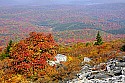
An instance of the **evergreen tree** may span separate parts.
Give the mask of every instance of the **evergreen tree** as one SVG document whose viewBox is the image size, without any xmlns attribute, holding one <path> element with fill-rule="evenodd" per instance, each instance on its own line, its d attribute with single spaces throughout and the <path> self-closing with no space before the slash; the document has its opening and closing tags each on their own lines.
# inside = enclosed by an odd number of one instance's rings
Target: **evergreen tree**
<svg viewBox="0 0 125 83">
<path fill-rule="evenodd" d="M 99 30 L 96 37 L 97 43 L 96 41 L 94 45 L 101 45 L 103 42 L 99 32 Z"/>
<path fill-rule="evenodd" d="M 2 54 L 0 56 L 0 60 L 2 60 L 8 57 L 10 57 L 9 52 L 10 54 L 10 50 L 12 46 L 12 40 L 10 40 L 6 48 Z"/>
<path fill-rule="evenodd" d="M 7 47 L 6 52 L 6 54 L 9 54 L 11 46 L 12 46 L 12 40 L 10 40 Z"/>
<path fill-rule="evenodd" d="M 12 40 L 10 40 L 6 48 L 5 52 L 5 56 L 3 57 L 7 58 L 5 57 L 10 57 L 9 52 L 10 54 L 10 50 L 12 46 Z"/>
</svg>

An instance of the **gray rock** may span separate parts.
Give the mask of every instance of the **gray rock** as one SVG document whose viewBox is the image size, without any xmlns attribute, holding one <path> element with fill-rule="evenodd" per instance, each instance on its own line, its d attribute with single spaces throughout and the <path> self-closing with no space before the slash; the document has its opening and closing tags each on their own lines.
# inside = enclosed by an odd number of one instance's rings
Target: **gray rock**
<svg viewBox="0 0 125 83">
<path fill-rule="evenodd" d="M 82 71 L 86 71 L 89 70 L 89 69 L 91 66 L 87 64 L 86 64 L 82 67 Z"/>
<path fill-rule="evenodd" d="M 122 75 L 122 71 L 119 67 L 118 69 L 114 68 L 115 69 L 112 69 L 109 73 L 113 75 L 120 76 L 118 75 Z"/>
<path fill-rule="evenodd" d="M 76 75 L 78 77 L 76 78 L 83 79 L 84 75 L 85 74 L 80 73 Z"/>
<path fill-rule="evenodd" d="M 67 61 L 67 56 L 61 54 L 57 54 L 55 57 L 58 62 L 65 61 Z"/>
<path fill-rule="evenodd" d="M 112 70 L 115 69 L 115 65 L 111 64 L 113 65 L 110 65 L 110 69 Z"/>
<path fill-rule="evenodd" d="M 54 61 L 48 60 L 47 62 L 50 66 L 54 66 L 55 65 L 60 64 L 60 62 L 66 62 L 67 60 L 67 56 L 60 54 L 58 54 L 55 56 L 56 60 Z"/>
<path fill-rule="evenodd" d="M 94 78 L 97 79 L 104 79 L 110 77 L 111 77 L 111 76 L 104 74 L 98 73 L 100 74 L 96 74 Z"/>
<path fill-rule="evenodd" d="M 89 79 L 94 79 L 95 77 L 95 75 L 92 75 L 86 78 L 88 79 L 91 80 Z"/>
<path fill-rule="evenodd" d="M 81 79 L 83 78 L 87 78 L 91 76 L 91 72 L 83 72 L 85 73 L 81 73 L 77 74 L 77 77 Z"/>
<path fill-rule="evenodd" d="M 113 83 L 117 80 L 114 78 L 110 78 L 106 80 L 110 83 Z"/>
<path fill-rule="evenodd" d="M 122 75 L 125 75 L 125 67 L 123 67 L 122 70 Z"/>
<path fill-rule="evenodd" d="M 116 80 L 121 80 L 122 78 L 122 76 L 118 76 L 117 75 Z"/>
<path fill-rule="evenodd" d="M 87 78 L 91 76 L 92 74 L 92 72 L 88 72 L 83 75 Z"/>
<path fill-rule="evenodd" d="M 125 67 L 125 62 L 117 62 L 116 65 L 116 67 Z"/>
<path fill-rule="evenodd" d="M 90 62 L 92 60 L 90 58 L 86 57 L 84 57 L 84 62 Z"/>
</svg>

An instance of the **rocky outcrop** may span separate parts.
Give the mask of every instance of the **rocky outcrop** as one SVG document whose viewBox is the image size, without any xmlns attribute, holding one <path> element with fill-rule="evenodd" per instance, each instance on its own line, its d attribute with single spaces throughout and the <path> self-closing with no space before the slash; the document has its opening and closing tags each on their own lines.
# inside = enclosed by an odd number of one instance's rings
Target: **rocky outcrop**
<svg viewBox="0 0 125 83">
<path fill-rule="evenodd" d="M 67 83 L 125 83 L 125 57 L 122 57 L 120 60 L 116 58 L 117 59 L 112 59 L 110 60 L 106 63 L 100 63 L 99 65 L 93 66 L 93 67 L 87 64 L 83 66 L 79 74 L 76 75 L 76 78 L 71 80 L 67 81 Z"/>
</svg>

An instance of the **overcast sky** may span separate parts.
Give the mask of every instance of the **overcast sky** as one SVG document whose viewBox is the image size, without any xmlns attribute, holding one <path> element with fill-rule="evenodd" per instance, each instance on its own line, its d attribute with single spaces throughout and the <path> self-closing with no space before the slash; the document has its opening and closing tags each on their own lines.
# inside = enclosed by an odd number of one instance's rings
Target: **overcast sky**
<svg viewBox="0 0 125 83">
<path fill-rule="evenodd" d="M 0 5 L 31 5 L 29 4 L 34 5 L 44 5 L 57 4 L 85 4 L 98 3 L 125 3 L 125 0 L 0 0 Z"/>
</svg>

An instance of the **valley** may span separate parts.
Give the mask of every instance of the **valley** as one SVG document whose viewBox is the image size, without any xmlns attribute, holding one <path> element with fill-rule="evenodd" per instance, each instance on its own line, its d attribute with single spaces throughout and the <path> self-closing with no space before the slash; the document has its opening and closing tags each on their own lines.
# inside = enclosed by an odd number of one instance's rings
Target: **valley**
<svg viewBox="0 0 125 83">
<path fill-rule="evenodd" d="M 107 35 L 103 35 L 103 33 L 108 35 L 107 36 L 108 37 L 112 37 L 109 39 L 120 38 L 124 38 L 125 36 L 125 18 L 124 16 L 125 12 L 125 8 L 124 3 L 108 3 L 110 4 L 106 4 L 88 5 L 62 5 L 42 6 L 20 6 L 0 7 L 0 35 L 1 37 L 0 42 L 4 44 L 6 43 L 3 41 L 8 41 L 11 39 L 15 40 L 19 40 L 22 38 L 26 37 L 26 34 L 27 36 L 29 32 L 37 31 L 35 32 L 46 32 L 53 33 L 53 34 L 58 43 L 59 35 L 61 35 L 60 37 L 64 40 L 70 39 L 71 38 L 75 36 L 73 34 L 72 36 L 72 37 L 65 36 L 65 38 L 60 34 L 67 32 L 68 30 L 70 35 L 71 33 L 70 32 L 76 33 L 75 32 L 80 36 L 76 38 L 75 38 L 77 42 L 79 40 L 86 41 L 88 37 L 89 41 L 90 40 L 96 37 L 95 36 L 94 34 L 97 34 L 92 30 L 97 31 L 99 30 L 103 32 L 102 33 L 102 37 Z M 77 33 L 78 29 L 80 31 L 87 32 L 84 34 L 79 34 Z M 89 38 L 89 34 L 90 34 L 92 38 Z M 106 37 L 103 38 L 107 39 Z"/>
</svg>

